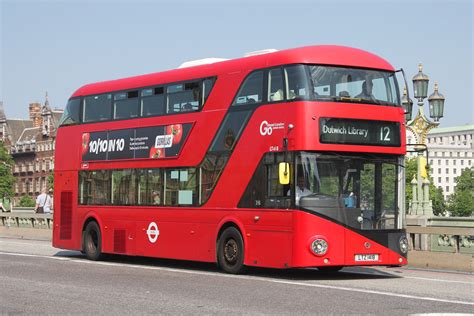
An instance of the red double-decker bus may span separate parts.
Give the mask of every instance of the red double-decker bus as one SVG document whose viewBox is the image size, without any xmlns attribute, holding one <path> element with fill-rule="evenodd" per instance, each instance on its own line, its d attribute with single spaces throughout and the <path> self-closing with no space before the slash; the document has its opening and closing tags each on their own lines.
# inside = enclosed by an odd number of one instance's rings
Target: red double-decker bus
<svg viewBox="0 0 474 316">
<path fill-rule="evenodd" d="M 241 273 L 246 266 L 281 268 L 314 267 L 324 270 L 337 270 L 344 266 L 365 265 L 397 266 L 406 264 L 407 244 L 404 229 L 404 177 L 403 158 L 406 150 L 404 117 L 394 68 L 382 58 L 358 49 L 336 46 L 313 46 L 259 54 L 232 60 L 205 63 L 158 73 L 86 85 L 78 89 L 69 100 L 56 138 L 53 247 L 83 251 L 89 259 L 98 260 L 105 254 L 119 254 L 211 262 L 216 262 L 227 273 Z"/>
</svg>

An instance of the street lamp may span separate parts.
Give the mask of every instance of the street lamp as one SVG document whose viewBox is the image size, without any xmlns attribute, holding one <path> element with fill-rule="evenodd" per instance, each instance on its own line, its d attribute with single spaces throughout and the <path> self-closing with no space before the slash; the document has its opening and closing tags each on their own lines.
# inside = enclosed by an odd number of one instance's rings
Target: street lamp
<svg viewBox="0 0 474 316">
<path fill-rule="evenodd" d="M 412 78 L 414 89 L 414 97 L 418 99 L 419 102 L 423 102 L 423 99 L 427 97 L 427 92 L 428 88 L 429 78 L 427 75 L 422 72 L 423 68 L 422 64 L 420 63 L 418 68 L 419 72 Z"/>
<path fill-rule="evenodd" d="M 423 68 L 421 62 L 418 67 L 419 71 L 413 78 L 414 96 L 418 101 L 418 105 L 420 108 L 418 115 L 422 114 L 424 117 L 423 109 L 422 107 L 424 104 L 423 100 L 427 97 L 428 93 L 428 89 L 429 77 L 422 72 Z M 439 119 L 443 117 L 445 97 L 438 92 L 438 84 L 439 83 L 435 82 L 434 93 L 429 96 L 428 100 L 430 107 L 430 118 L 434 119 L 435 123 L 439 121 Z M 402 100 L 402 105 L 404 105 L 405 110 L 407 112 L 413 108 L 405 105 L 403 102 L 413 103 L 405 95 L 405 90 L 404 93 L 404 97 Z M 433 123 L 430 122 L 427 119 L 427 123 Z M 410 119 L 407 119 L 408 122 Z"/>
<path fill-rule="evenodd" d="M 434 89 L 434 93 L 430 95 L 428 99 L 430 112 L 430 117 L 434 119 L 435 123 L 436 122 L 440 121 L 438 120 L 443 117 L 444 107 L 445 97 L 441 94 L 438 91 L 438 84 L 439 83 L 435 82 Z"/>
<path fill-rule="evenodd" d="M 416 141 L 417 148 L 426 148 L 426 140 L 428 132 L 439 125 L 439 119 L 443 117 L 445 97 L 438 92 L 438 84 L 435 82 L 434 92 L 428 97 L 429 107 L 429 113 L 434 122 L 429 120 L 425 115 L 423 110 L 424 100 L 428 95 L 428 91 L 429 77 L 423 73 L 423 67 L 420 62 L 418 69 L 418 73 L 412 78 L 413 84 L 414 96 L 418 101 L 418 112 L 415 118 L 411 120 L 412 116 L 413 102 L 408 98 L 406 88 L 402 99 L 402 104 L 405 110 L 405 116 L 408 123 L 407 128 L 414 134 Z M 418 172 L 416 181 L 417 185 L 413 187 L 418 192 L 413 194 L 413 200 L 409 210 L 412 215 L 424 215 L 433 216 L 432 203 L 429 197 L 429 192 L 428 188 L 429 182 L 427 174 L 424 169 L 428 169 L 427 163 L 423 157 L 423 153 L 419 151 L 417 157 Z"/>
</svg>

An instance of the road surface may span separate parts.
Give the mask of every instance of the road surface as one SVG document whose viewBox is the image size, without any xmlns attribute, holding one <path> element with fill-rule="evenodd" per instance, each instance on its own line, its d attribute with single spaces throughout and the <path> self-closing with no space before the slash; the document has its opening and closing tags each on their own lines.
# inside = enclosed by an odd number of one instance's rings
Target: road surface
<svg viewBox="0 0 474 316">
<path fill-rule="evenodd" d="M 0 237 L 0 314 L 7 314 L 161 314 L 238 314 L 290 315 L 299 314 L 369 314 L 400 315 L 430 313 L 472 313 L 474 309 L 474 289 L 473 274 L 418 270 L 403 268 L 346 268 L 337 273 L 326 274 L 313 269 L 297 270 L 250 269 L 248 274 L 235 276 L 222 273 L 213 264 L 164 260 L 136 257 L 112 256 L 101 262 L 88 261 L 81 253 L 52 248 L 49 241 L 33 240 Z"/>
</svg>

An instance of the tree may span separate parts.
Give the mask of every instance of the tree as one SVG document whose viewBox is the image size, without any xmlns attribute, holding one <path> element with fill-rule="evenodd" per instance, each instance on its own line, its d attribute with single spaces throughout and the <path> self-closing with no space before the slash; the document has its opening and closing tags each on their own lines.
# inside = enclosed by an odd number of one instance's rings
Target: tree
<svg viewBox="0 0 474 316">
<path fill-rule="evenodd" d="M 456 178 L 456 184 L 455 191 L 457 190 L 464 191 L 468 191 L 472 193 L 474 196 L 474 168 L 466 168 L 462 170 L 460 175 Z"/>
<path fill-rule="evenodd" d="M 433 213 L 437 216 L 440 216 L 444 214 L 446 209 L 446 206 L 443 195 L 443 188 L 434 186 L 430 173 L 428 174 L 430 183 L 429 188 L 430 199 L 432 200 Z M 405 159 L 405 166 L 406 186 L 405 184 L 406 192 L 406 205 L 408 210 L 409 201 L 413 199 L 411 182 L 413 177 L 417 178 L 417 159 L 415 158 Z"/>
<path fill-rule="evenodd" d="M 6 149 L 3 142 L 0 140 L 0 199 L 7 197 L 11 197 L 13 194 L 13 185 L 15 181 L 12 173 L 13 163 L 14 165 L 13 159 Z"/>
<path fill-rule="evenodd" d="M 411 159 L 406 158 L 405 161 L 405 186 L 406 194 L 405 198 L 406 204 L 406 209 L 408 210 L 409 205 L 409 201 L 411 201 L 413 197 L 412 193 L 412 189 L 411 182 L 414 176 L 415 176 L 416 179 L 417 169 L 417 162 L 415 158 L 411 158 Z"/>
<path fill-rule="evenodd" d="M 454 216 L 471 216 L 474 212 L 474 169 L 470 168 L 465 168 L 461 173 L 461 175 L 456 178 L 456 186 L 453 194 L 450 195 L 448 202 L 448 209 L 450 213 Z"/>
<path fill-rule="evenodd" d="M 445 215 L 446 209 L 446 203 L 444 199 L 443 189 L 440 187 L 435 187 L 433 183 L 431 182 L 433 181 L 431 177 L 430 178 L 430 184 L 429 188 L 430 198 L 432 200 L 433 214 L 437 216 L 441 216 Z"/>
<path fill-rule="evenodd" d="M 22 196 L 19 202 L 19 206 L 22 207 L 34 207 L 36 204 L 35 200 L 29 196 L 25 195 L 26 196 Z"/>
<path fill-rule="evenodd" d="M 48 187 L 49 188 L 53 190 L 54 192 L 54 174 L 52 171 L 51 173 L 48 177 L 47 179 Z"/>
</svg>

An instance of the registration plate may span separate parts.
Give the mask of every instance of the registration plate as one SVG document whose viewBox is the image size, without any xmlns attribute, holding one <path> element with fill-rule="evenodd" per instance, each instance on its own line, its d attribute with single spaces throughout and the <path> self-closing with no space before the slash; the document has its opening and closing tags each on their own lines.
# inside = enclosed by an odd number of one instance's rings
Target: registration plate
<svg viewBox="0 0 474 316">
<path fill-rule="evenodd" d="M 378 261 L 379 259 L 379 255 L 377 254 L 356 254 L 355 257 L 355 261 L 360 262 L 365 262 Z"/>
</svg>

